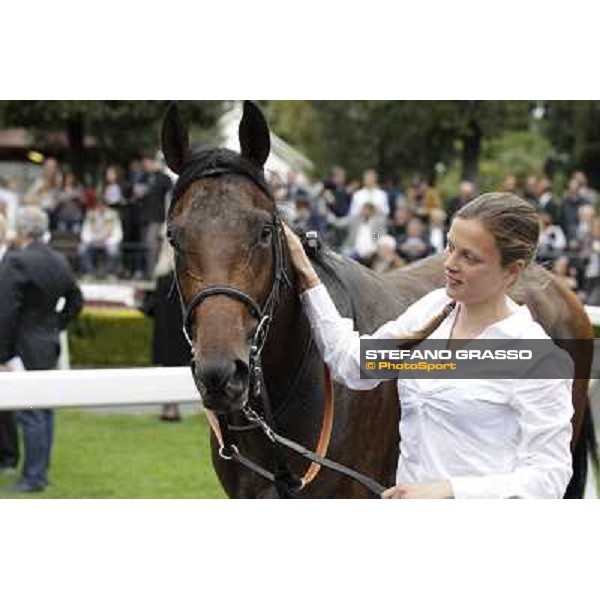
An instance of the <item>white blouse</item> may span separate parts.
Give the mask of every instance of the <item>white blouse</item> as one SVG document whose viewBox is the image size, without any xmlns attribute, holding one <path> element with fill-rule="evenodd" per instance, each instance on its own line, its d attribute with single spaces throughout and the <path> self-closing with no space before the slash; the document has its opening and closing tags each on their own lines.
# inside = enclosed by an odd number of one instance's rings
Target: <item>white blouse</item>
<svg viewBox="0 0 600 600">
<path fill-rule="evenodd" d="M 444 480 L 450 481 L 455 498 L 562 498 L 572 474 L 571 453 L 572 379 L 398 379 L 398 391 L 401 405 L 400 454 L 396 479 L 397 483 L 423 483 Z M 360 336 L 353 328 L 353 320 L 341 317 L 325 287 L 323 283 L 302 293 L 300 297 L 311 324 L 315 340 L 335 380 L 352 389 L 367 390 L 375 387 L 384 380 L 360 379 L 360 339 L 380 339 L 400 337 L 420 329 L 451 301 L 443 288 L 431 292 L 413 304 L 398 318 L 383 325 L 371 335 Z M 476 339 L 549 339 L 542 327 L 534 321 L 528 308 L 517 304 L 506 295 L 507 307 L 513 312 L 510 316 L 486 328 Z M 457 314 L 456 307 L 428 339 L 448 339 Z"/>
</svg>

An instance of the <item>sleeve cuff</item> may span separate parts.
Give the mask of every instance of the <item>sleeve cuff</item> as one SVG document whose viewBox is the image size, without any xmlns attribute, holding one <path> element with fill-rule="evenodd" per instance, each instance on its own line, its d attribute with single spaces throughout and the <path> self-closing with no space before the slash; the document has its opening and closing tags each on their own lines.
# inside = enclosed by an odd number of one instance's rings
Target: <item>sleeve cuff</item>
<svg viewBox="0 0 600 600">
<path fill-rule="evenodd" d="M 489 476 L 485 477 L 454 477 L 449 479 L 455 499 L 498 499 L 506 497 L 500 492 L 501 485 L 501 481 L 494 481 L 494 476 Z"/>
</svg>

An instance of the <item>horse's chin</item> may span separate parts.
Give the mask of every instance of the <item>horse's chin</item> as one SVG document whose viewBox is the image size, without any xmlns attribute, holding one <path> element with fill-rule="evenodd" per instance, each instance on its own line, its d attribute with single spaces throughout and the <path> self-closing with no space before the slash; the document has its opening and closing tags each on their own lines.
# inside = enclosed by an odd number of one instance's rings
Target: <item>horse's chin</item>
<svg viewBox="0 0 600 600">
<path fill-rule="evenodd" d="M 201 392 L 204 408 L 218 414 L 226 414 L 239 411 L 246 405 L 248 396 L 246 392 L 235 398 L 231 398 L 224 395 L 213 394 L 209 395 Z"/>
</svg>

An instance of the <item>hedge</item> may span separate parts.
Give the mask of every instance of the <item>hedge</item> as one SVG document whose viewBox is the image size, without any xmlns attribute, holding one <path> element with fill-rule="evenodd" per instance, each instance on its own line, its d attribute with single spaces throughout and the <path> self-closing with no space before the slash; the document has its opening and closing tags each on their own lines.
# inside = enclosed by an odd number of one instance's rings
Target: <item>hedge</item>
<svg viewBox="0 0 600 600">
<path fill-rule="evenodd" d="M 151 366 L 152 320 L 135 309 L 106 309 L 86 307 L 75 321 L 70 325 L 68 330 L 70 358 L 71 365 L 77 367 L 130 367 Z"/>
</svg>

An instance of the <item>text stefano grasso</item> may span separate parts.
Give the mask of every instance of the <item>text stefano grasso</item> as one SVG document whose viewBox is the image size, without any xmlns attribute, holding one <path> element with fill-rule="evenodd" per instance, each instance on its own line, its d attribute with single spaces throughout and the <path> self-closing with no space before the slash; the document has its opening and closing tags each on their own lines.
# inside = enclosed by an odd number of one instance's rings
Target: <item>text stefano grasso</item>
<svg viewBox="0 0 600 600">
<path fill-rule="evenodd" d="M 454 351 L 447 349 L 423 350 L 417 349 L 409 350 L 395 349 L 397 350 L 383 349 L 369 349 L 365 351 L 365 360 L 434 360 L 438 361 L 447 360 L 531 360 L 533 357 L 533 352 L 528 349 L 523 349 L 519 350 L 513 349 L 459 349 Z"/>
</svg>

